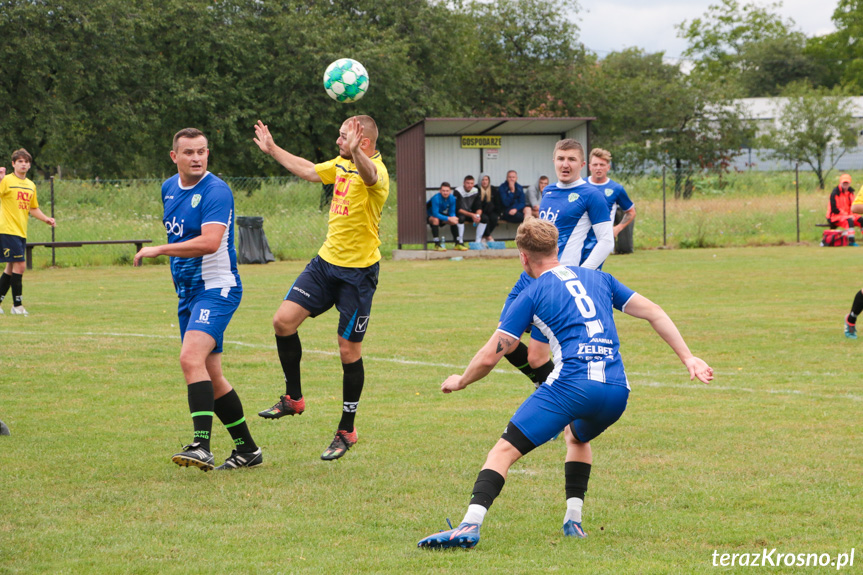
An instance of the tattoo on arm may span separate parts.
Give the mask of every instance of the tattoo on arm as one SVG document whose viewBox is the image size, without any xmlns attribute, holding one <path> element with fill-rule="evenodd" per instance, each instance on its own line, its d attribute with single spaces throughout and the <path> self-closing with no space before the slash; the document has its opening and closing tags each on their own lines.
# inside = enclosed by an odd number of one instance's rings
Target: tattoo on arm
<svg viewBox="0 0 863 575">
<path fill-rule="evenodd" d="M 513 343 L 513 339 L 503 335 L 500 335 L 497 344 L 496 353 L 500 353 L 505 350 L 509 348 Z"/>
</svg>

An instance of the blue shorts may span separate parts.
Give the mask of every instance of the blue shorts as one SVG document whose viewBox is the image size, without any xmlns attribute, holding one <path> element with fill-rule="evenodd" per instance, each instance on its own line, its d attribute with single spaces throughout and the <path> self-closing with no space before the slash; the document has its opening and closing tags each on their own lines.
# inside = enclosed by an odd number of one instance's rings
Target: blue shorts
<svg viewBox="0 0 863 575">
<path fill-rule="evenodd" d="M 25 261 L 26 238 L 15 235 L 7 234 L 0 234 L 0 262 L 14 262 Z"/>
<path fill-rule="evenodd" d="M 517 282 L 508 295 L 500 315 L 500 321 L 502 321 L 509 307 L 521 292 L 532 284 L 535 280 L 523 271 Z M 549 341 L 536 326 L 530 326 L 531 339 L 548 345 Z"/>
<path fill-rule="evenodd" d="M 181 340 L 185 335 L 186 331 L 201 331 L 213 337 L 216 343 L 213 353 L 222 353 L 224 333 L 242 298 L 242 289 L 238 287 L 205 290 L 179 300 L 178 312 Z"/>
<path fill-rule="evenodd" d="M 510 422 L 536 447 L 550 440 L 558 434 L 568 425 L 572 424 L 571 430 L 581 442 L 587 442 L 598 436 L 619 419 L 625 410 L 630 389 L 621 385 L 609 384 L 588 380 L 581 380 L 575 385 L 557 381 L 550 385 L 544 384 L 519 407 Z"/>
<path fill-rule="evenodd" d="M 338 329 L 338 336 L 353 342 L 361 342 L 367 330 L 373 298 L 378 283 L 379 263 L 365 268 L 352 268 L 333 265 L 316 255 L 309 263 L 290 288 L 284 299 L 296 303 L 310 312 L 312 318 L 327 311 L 335 305 L 340 314 Z"/>
</svg>

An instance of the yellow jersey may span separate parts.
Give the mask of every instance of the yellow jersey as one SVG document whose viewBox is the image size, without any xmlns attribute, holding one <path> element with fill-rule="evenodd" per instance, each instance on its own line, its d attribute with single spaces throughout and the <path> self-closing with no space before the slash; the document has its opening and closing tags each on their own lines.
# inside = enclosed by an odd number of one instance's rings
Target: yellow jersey
<svg viewBox="0 0 863 575">
<path fill-rule="evenodd" d="M 5 176 L 0 183 L 0 234 L 5 234 L 19 236 L 27 239 L 27 228 L 30 210 L 38 207 L 36 188 L 35 184 L 28 178 L 21 179 L 12 173 Z"/>
<path fill-rule="evenodd" d="M 380 155 L 378 151 L 370 158 L 377 170 L 378 180 L 374 185 L 366 187 L 353 161 L 338 157 L 330 161 L 315 165 L 315 169 L 324 184 L 334 184 L 333 197 L 330 209 L 327 238 L 317 254 L 327 262 L 338 266 L 354 268 L 369 267 L 380 260 L 380 225 L 382 210 L 389 193 L 389 175 Z"/>
</svg>

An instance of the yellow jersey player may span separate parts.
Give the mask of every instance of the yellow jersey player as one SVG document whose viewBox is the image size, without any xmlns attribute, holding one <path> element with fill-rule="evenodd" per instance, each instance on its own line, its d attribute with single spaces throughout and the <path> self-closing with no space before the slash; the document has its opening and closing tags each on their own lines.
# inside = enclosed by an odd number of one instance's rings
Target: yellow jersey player
<svg viewBox="0 0 863 575">
<path fill-rule="evenodd" d="M 376 146 L 378 127 L 370 116 L 359 115 L 349 118 L 341 125 L 337 142 L 340 157 L 318 164 L 289 153 L 275 144 L 267 126 L 260 121 L 255 126 L 255 144 L 292 173 L 308 181 L 334 185 L 326 240 L 317 255 L 293 283 L 273 319 L 279 357 L 285 378 L 285 393 L 275 405 L 259 413 L 262 418 L 273 419 L 304 413 L 305 405 L 301 387 L 300 366 L 302 351 L 298 330 L 305 318 L 318 316 L 334 306 L 340 313 L 337 337 L 343 372 L 343 409 L 336 435 L 320 458 L 327 460 L 340 459 L 358 440 L 354 420 L 364 383 L 364 371 L 361 353 L 362 341 L 368 327 L 372 301 L 378 280 L 380 253 L 379 230 L 382 210 L 389 193 L 389 175 Z"/>
<path fill-rule="evenodd" d="M 23 147 L 12 154 L 13 173 L 3 177 L 5 169 L 0 170 L 0 241 L 0 262 L 6 262 L 4 273 L 0 277 L 0 304 L 11 287 L 13 298 L 12 314 L 21 315 L 29 315 L 22 303 L 22 278 L 26 265 L 25 256 L 28 220 L 31 215 L 53 227 L 56 225 L 55 219 L 47 216 L 39 209 L 35 184 L 27 176 L 33 157 Z M 4 311 L 0 307 L 0 315 Z"/>
</svg>

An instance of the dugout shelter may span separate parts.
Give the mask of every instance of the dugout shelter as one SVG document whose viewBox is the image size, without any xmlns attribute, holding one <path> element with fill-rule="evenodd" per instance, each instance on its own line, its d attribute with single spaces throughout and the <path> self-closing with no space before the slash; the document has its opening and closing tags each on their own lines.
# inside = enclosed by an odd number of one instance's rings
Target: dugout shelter
<svg viewBox="0 0 863 575">
<path fill-rule="evenodd" d="M 519 183 L 526 187 L 534 185 L 540 175 L 547 175 L 552 183 L 556 181 L 552 156 L 555 143 L 560 139 L 572 138 L 583 144 L 586 156 L 590 151 L 589 128 L 592 118 L 565 117 L 561 118 L 426 118 L 396 133 L 396 168 L 398 177 L 397 198 L 398 247 L 427 244 L 427 218 L 426 203 L 439 189 L 441 182 L 448 181 L 454 188 L 461 186 L 466 175 L 473 175 L 478 186 L 481 174 L 489 174 L 492 185 L 497 186 L 504 182 L 509 169 L 518 172 Z M 586 166 L 582 176 L 587 176 Z"/>
</svg>

